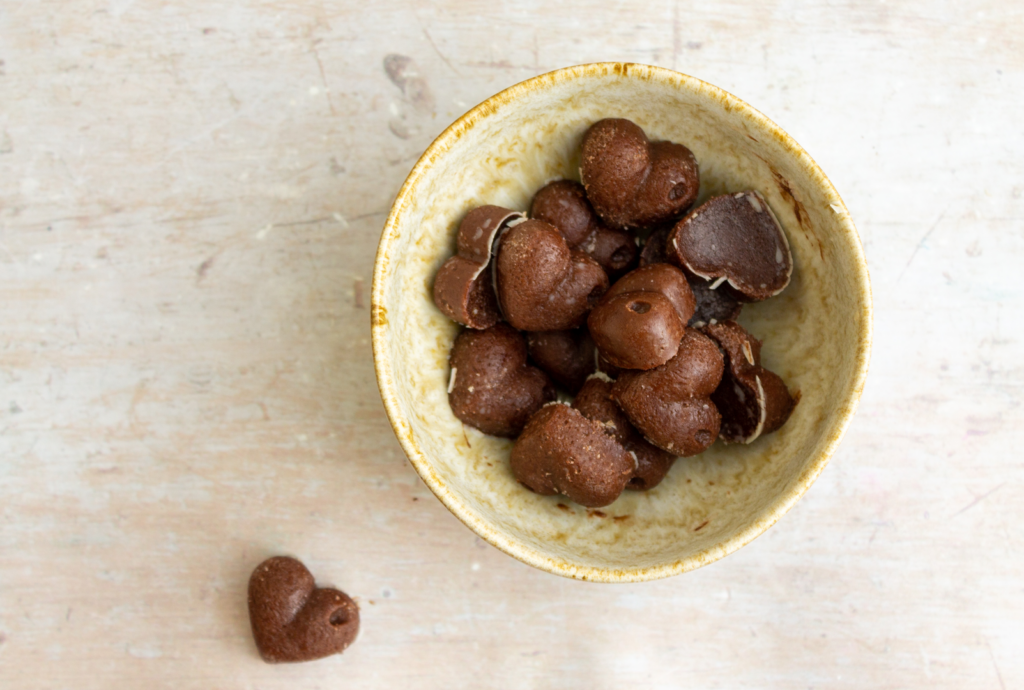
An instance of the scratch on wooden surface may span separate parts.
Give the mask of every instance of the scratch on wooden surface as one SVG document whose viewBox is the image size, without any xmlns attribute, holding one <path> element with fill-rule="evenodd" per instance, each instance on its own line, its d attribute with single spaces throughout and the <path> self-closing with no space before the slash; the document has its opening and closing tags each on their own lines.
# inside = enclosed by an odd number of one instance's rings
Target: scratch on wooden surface
<svg viewBox="0 0 1024 690">
<path fill-rule="evenodd" d="M 196 281 L 197 286 L 201 282 L 215 261 L 217 254 L 214 254 L 205 260 L 197 267 L 196 272 L 197 276 Z"/>
<path fill-rule="evenodd" d="M 461 78 L 462 76 L 456 68 L 440 50 L 423 24 L 417 13 L 414 12 L 415 17 L 420 27 L 422 32 L 434 51 L 438 56 L 455 74 Z"/>
<path fill-rule="evenodd" d="M 337 115 L 333 102 L 330 89 L 326 79 L 324 67 L 317 48 L 317 44 L 323 39 L 317 39 L 312 41 L 311 46 L 311 52 L 317 64 L 322 83 L 331 113 L 335 116 Z"/>
<path fill-rule="evenodd" d="M 354 292 L 354 307 L 357 309 L 364 309 L 363 290 L 364 282 L 362 278 L 355 278 L 353 290 Z"/>
<path fill-rule="evenodd" d="M 920 249 L 941 223 L 948 209 L 948 206 L 947 209 L 942 211 L 939 216 L 930 228 L 916 245 L 908 260 L 900 274 L 897 280 L 897 284 L 900 282 Z"/>
<path fill-rule="evenodd" d="M 984 494 L 976 498 L 966 506 L 952 515 L 951 517 L 955 517 L 965 512 L 984 500 L 1004 486 L 1005 486 L 1005 482 L 995 487 Z"/>
<path fill-rule="evenodd" d="M 991 645 L 990 641 L 986 638 L 986 645 L 988 648 L 994 669 L 996 673 L 1002 690 L 1006 690 L 1006 688 L 1001 672 L 995 657 Z"/>
</svg>

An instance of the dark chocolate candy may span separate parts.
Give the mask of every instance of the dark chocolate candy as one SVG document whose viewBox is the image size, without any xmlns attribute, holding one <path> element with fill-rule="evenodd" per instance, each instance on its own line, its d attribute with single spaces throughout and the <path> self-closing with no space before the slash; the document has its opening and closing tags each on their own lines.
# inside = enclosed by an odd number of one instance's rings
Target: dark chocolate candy
<svg viewBox="0 0 1024 690">
<path fill-rule="evenodd" d="M 611 396 L 613 380 L 601 374 L 595 374 L 588 379 L 575 398 L 572 405 L 589 419 L 604 424 L 606 432 L 615 438 L 626 450 L 634 455 L 638 464 L 625 488 L 633 490 L 647 490 L 662 482 L 676 458 L 673 454 L 665 452 L 646 441 L 630 422 L 628 418 Z"/>
<path fill-rule="evenodd" d="M 451 368 L 449 388 L 449 402 L 454 415 L 465 423 L 491 435 L 513 438 L 518 435 L 534 412 L 547 402 L 555 398 L 555 387 L 542 371 L 527 364 L 527 348 L 523 336 L 504 322 L 482 331 L 464 330 L 456 339 L 451 351 L 449 361 Z"/>
<path fill-rule="evenodd" d="M 517 480 L 535 492 L 544 495 L 562 494 L 579 504 L 588 507 L 601 507 L 612 503 L 621 493 L 637 467 L 631 454 L 611 436 L 605 433 L 603 424 L 589 420 L 578 411 L 564 404 L 553 403 L 542 408 L 532 417 L 511 451 L 511 469 Z"/>
<path fill-rule="evenodd" d="M 696 309 L 688 324 L 693 327 L 699 328 L 709 323 L 715 323 L 738 318 L 743 305 L 730 290 L 721 285 L 717 288 L 712 288 L 713 282 L 694 276 L 688 276 L 688 281 L 696 301 Z"/>
<path fill-rule="evenodd" d="M 358 606 L 351 598 L 337 589 L 317 588 L 313 577 L 305 566 L 294 558 L 278 556 L 266 560 L 255 569 L 249 581 L 248 604 L 252 631 L 257 648 L 262 658 L 270 663 L 309 661 L 342 652 L 354 641 L 358 633 L 360 623 Z"/>
<path fill-rule="evenodd" d="M 585 254 L 570 250 L 558 229 L 543 221 L 527 220 L 509 229 L 502 238 L 496 261 L 496 281 L 499 304 L 506 320 L 515 328 L 528 331 L 566 330 L 578 327 L 584 323 L 587 313 L 608 288 L 608 277 L 599 264 Z"/>
<path fill-rule="evenodd" d="M 570 249 L 581 251 L 599 263 L 609 276 L 614 277 L 627 271 L 635 265 L 638 251 L 634 238 L 630 233 L 607 227 L 595 212 L 586 197 L 585 190 L 580 183 L 569 180 L 557 180 L 546 185 L 537 192 L 531 204 L 530 217 L 549 223 L 561 231 Z"/>
<path fill-rule="evenodd" d="M 681 321 L 685 324 L 695 312 L 695 299 L 684 272 L 673 266 L 666 263 L 659 263 L 638 268 L 619 279 L 605 294 L 604 300 L 628 292 L 643 291 L 656 292 L 665 296 L 674 306 Z"/>
<path fill-rule="evenodd" d="M 611 228 L 620 230 L 637 229 L 659 224 L 680 216 L 696 199 L 699 188 L 699 175 L 697 163 L 692 153 L 685 146 L 667 141 L 651 142 L 639 126 L 626 119 L 606 119 L 597 122 L 588 129 L 582 142 L 581 177 L 589 200 L 598 214 Z"/>
<path fill-rule="evenodd" d="M 675 357 L 665 364 L 649 371 L 623 371 L 612 388 L 613 396 L 633 424 L 649 442 L 667 452 L 682 456 L 690 456 L 700 453 L 712 444 L 718 435 L 721 417 L 710 397 L 721 380 L 724 366 L 723 357 L 714 341 L 693 328 L 687 328 Z"/>
<path fill-rule="evenodd" d="M 685 326 L 672 302 L 661 293 L 639 291 L 623 293 L 601 301 L 588 315 L 588 327 L 601 355 L 618 368 L 647 370 L 664 364 L 676 354 Z"/>
<path fill-rule="evenodd" d="M 491 258 L 494 239 L 514 220 L 524 218 L 523 214 L 500 207 L 487 205 L 472 209 L 460 224 L 457 239 L 457 254 L 446 261 L 436 275 L 433 290 L 434 302 L 445 315 L 458 322 L 474 329 L 486 329 L 500 321 L 500 314 L 494 293 L 491 272 L 486 270 Z"/>
<path fill-rule="evenodd" d="M 749 191 L 715 197 L 706 202 L 682 219 L 674 228 L 668 239 L 667 249 L 672 258 L 694 275 L 713 282 L 712 286 L 717 288 L 725 281 L 744 301 L 760 301 L 776 295 L 788 285 L 793 267 L 793 262 L 787 238 L 770 207 L 759 192 Z"/>
<path fill-rule="evenodd" d="M 530 332 L 526 335 L 530 358 L 534 364 L 543 370 L 555 381 L 574 394 L 582 387 L 588 376 L 597 369 L 597 356 L 595 343 L 586 329 L 573 330 Z"/>
<path fill-rule="evenodd" d="M 725 374 L 720 384 L 711 397 L 722 416 L 720 436 L 725 443 L 751 443 L 761 435 L 775 431 L 787 421 L 795 406 L 796 402 L 779 376 L 761 366 L 760 355 L 761 343 L 734 321 L 705 326 L 704 331 L 719 344 L 725 355 Z"/>
</svg>

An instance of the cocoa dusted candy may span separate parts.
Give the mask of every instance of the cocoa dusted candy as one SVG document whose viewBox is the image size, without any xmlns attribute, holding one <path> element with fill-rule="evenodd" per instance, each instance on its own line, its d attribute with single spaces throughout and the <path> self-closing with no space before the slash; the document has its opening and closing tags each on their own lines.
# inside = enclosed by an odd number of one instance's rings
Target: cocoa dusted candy
<svg viewBox="0 0 1024 690">
<path fill-rule="evenodd" d="M 725 354 L 726 370 L 721 383 L 711 397 L 722 416 L 720 436 L 725 443 L 751 443 L 761 435 L 775 431 L 787 421 L 795 406 L 796 402 L 779 376 L 760 365 L 761 343 L 733 320 L 704 327 L 705 332 L 718 343 Z"/>
<path fill-rule="evenodd" d="M 706 450 L 717 439 L 721 417 L 710 397 L 721 381 L 724 367 L 723 357 L 716 343 L 695 329 L 687 328 L 675 356 L 665 364 L 648 371 L 623 371 L 613 386 L 612 395 L 632 423 L 648 441 L 665 451 L 680 456 L 691 456 Z"/>
<path fill-rule="evenodd" d="M 455 416 L 465 423 L 491 435 L 512 438 L 518 435 L 534 412 L 547 402 L 555 399 L 555 389 L 548 377 L 540 370 L 527 364 L 527 348 L 523 336 L 504 322 L 482 331 L 465 330 L 456 339 L 449 358 L 451 369 L 448 393 L 450 406 Z"/>
<path fill-rule="evenodd" d="M 596 348 L 593 340 L 586 329 L 573 330 L 530 332 L 526 335 L 530 359 L 534 364 L 544 371 L 556 382 L 574 394 L 582 387 L 588 376 L 596 370 L 597 364 Z"/>
<path fill-rule="evenodd" d="M 660 449 L 647 442 L 631 423 L 611 396 L 613 380 L 599 372 L 588 379 L 573 401 L 572 406 L 580 411 L 586 418 L 604 424 L 606 432 L 616 439 L 626 450 L 634 455 L 637 465 L 625 489 L 638 490 L 647 490 L 659 484 L 665 477 L 677 457 Z"/>
<path fill-rule="evenodd" d="M 354 641 L 359 631 L 360 621 L 358 606 L 348 595 L 336 589 L 316 587 L 313 576 L 301 562 L 293 558 L 278 556 L 262 562 L 251 575 L 248 590 L 248 606 L 253 637 L 261 657 L 271 663 L 309 661 L 342 652 Z"/>
<path fill-rule="evenodd" d="M 691 273 L 706 280 L 712 280 L 711 288 L 716 289 L 725 281 L 744 301 L 760 301 L 778 294 L 788 285 L 793 268 L 793 261 L 787 238 L 774 214 L 761 194 L 756 191 L 747 191 L 712 198 L 690 213 L 676 225 L 668 239 L 668 253 Z"/>
<path fill-rule="evenodd" d="M 668 225 L 657 228 L 649 234 L 644 242 L 640 255 L 639 263 L 640 267 L 652 264 L 671 262 L 668 255 L 666 245 L 668 237 L 674 225 Z"/>
<path fill-rule="evenodd" d="M 511 227 L 502 237 L 496 263 L 496 281 L 499 305 L 506 320 L 515 328 L 528 331 L 567 330 L 583 325 L 589 311 L 608 288 L 608 277 L 599 264 L 584 253 L 570 250 L 564 238 L 557 228 L 545 222 L 531 219 Z"/>
<path fill-rule="evenodd" d="M 636 468 L 633 456 L 611 436 L 605 433 L 603 424 L 587 419 L 578 410 L 561 403 L 552 403 L 542 408 L 532 417 L 513 447 L 511 454 L 511 469 L 516 479 L 528 488 L 541 495 L 563 494 L 576 503 L 588 507 L 601 507 L 610 504 L 620 495 Z"/>
<path fill-rule="evenodd" d="M 600 220 L 587 199 L 584 188 L 580 183 L 569 180 L 557 180 L 546 185 L 536 193 L 531 204 L 530 217 L 548 223 L 561 231 L 570 249 L 581 251 L 599 263 L 609 276 L 614 277 L 623 273 L 635 265 L 638 251 L 634 238 L 630 233 L 609 228 Z"/>
<path fill-rule="evenodd" d="M 446 316 L 471 328 L 478 329 L 488 328 L 501 320 L 498 304 L 494 292 L 491 272 L 486 270 L 490 261 L 495 238 L 512 222 L 525 217 L 522 213 L 496 206 L 490 205 L 476 208 L 468 213 L 460 225 L 457 237 L 457 254 L 444 263 L 435 278 L 433 293 L 434 302 Z"/>
<path fill-rule="evenodd" d="M 604 119 L 593 124 L 585 134 L 582 142 L 581 175 L 588 199 L 600 217 L 613 229 L 623 230 L 650 227 L 678 217 L 696 200 L 699 188 L 698 165 L 691 151 L 682 145 L 666 141 L 651 142 L 640 127 L 627 119 Z"/>
<path fill-rule="evenodd" d="M 694 310 L 694 298 L 683 272 L 668 264 L 652 264 L 632 271 L 615 283 L 589 315 L 588 326 L 601 354 L 616 367 L 631 369 L 650 369 L 665 363 L 675 355 L 686 324 Z"/>
</svg>

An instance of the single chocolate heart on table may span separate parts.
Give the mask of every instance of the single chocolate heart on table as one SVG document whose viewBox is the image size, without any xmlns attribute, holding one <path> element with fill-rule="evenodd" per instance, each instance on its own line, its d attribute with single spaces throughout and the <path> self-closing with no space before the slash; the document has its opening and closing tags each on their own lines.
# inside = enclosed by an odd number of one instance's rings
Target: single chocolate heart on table
<svg viewBox="0 0 1024 690">
<path fill-rule="evenodd" d="M 620 279 L 611 287 L 588 317 L 588 327 L 603 357 L 616 367 L 646 370 L 662 365 L 676 354 L 686 323 L 693 314 L 695 305 L 692 292 L 682 271 L 668 264 L 661 263 L 638 268 Z"/>
<path fill-rule="evenodd" d="M 696 159 L 686 146 L 666 141 L 651 142 L 639 126 L 626 119 L 603 119 L 591 126 L 584 136 L 582 144 L 581 175 L 588 199 L 600 217 L 613 229 L 623 230 L 650 227 L 678 217 L 696 200 L 699 188 L 699 173 Z"/>
<path fill-rule="evenodd" d="M 507 322 L 519 330 L 542 331 L 574 329 L 583 324 L 589 311 L 608 287 L 608 277 L 599 264 L 582 252 L 571 251 L 559 230 L 548 223 L 531 219 L 516 225 L 504 233 L 498 249 L 496 265 L 496 283 L 499 304 Z"/>
<path fill-rule="evenodd" d="M 523 335 L 503 322 L 483 331 L 465 330 L 457 337 L 451 351 L 449 361 L 451 372 L 448 392 L 450 406 L 455 416 L 465 423 L 490 435 L 513 438 L 518 435 L 534 412 L 547 402 L 554 400 L 556 393 L 554 386 L 544 372 L 527 364 L 527 348 Z"/>
<path fill-rule="evenodd" d="M 497 206 L 489 205 L 472 209 L 461 222 L 457 237 L 457 254 L 446 261 L 436 275 L 433 290 L 434 302 L 443 313 L 454 321 L 475 329 L 485 329 L 497 323 L 501 318 L 494 290 L 491 271 L 486 270 L 490 262 L 495 239 L 511 222 L 526 217 L 521 213 Z"/>
<path fill-rule="evenodd" d="M 604 424 L 606 432 L 618 441 L 636 460 L 636 467 L 625 488 L 632 490 L 647 490 L 659 484 L 664 478 L 676 459 L 675 455 L 665 452 L 646 441 L 630 422 L 628 418 L 611 396 L 613 380 L 605 375 L 598 373 L 589 378 L 574 399 L 572 406 L 580 411 L 586 418 Z"/>
<path fill-rule="evenodd" d="M 612 395 L 632 423 L 649 442 L 667 452 L 680 456 L 696 455 L 711 446 L 718 435 L 721 417 L 710 397 L 720 383 L 724 368 L 723 356 L 715 342 L 695 329 L 687 328 L 675 356 L 665 364 L 648 371 L 623 371 L 613 385 Z"/>
<path fill-rule="evenodd" d="M 309 661 L 342 652 L 354 641 L 358 633 L 360 620 L 358 607 L 352 599 L 339 590 L 328 588 L 316 588 L 313 576 L 303 564 L 294 558 L 280 556 L 267 559 L 255 569 L 250 579 L 248 593 L 248 604 L 253 635 L 258 651 L 264 660 L 272 663 Z"/>
<path fill-rule="evenodd" d="M 612 279 L 624 273 L 635 265 L 638 251 L 634 237 L 629 233 L 607 227 L 593 209 L 586 197 L 582 184 L 569 180 L 557 180 L 544 186 L 535 194 L 530 207 L 530 217 L 548 223 L 561 231 L 570 249 L 582 251 L 599 263 Z"/>
<path fill-rule="evenodd" d="M 722 416 L 720 436 L 725 443 L 751 443 L 761 435 L 775 431 L 787 421 L 796 404 L 782 379 L 775 373 L 762 367 L 760 357 L 761 343 L 733 320 L 721 323 L 707 326 L 703 330 L 717 342 L 725 353 L 726 369 L 722 381 L 711 397 Z"/>
<path fill-rule="evenodd" d="M 563 494 L 576 503 L 588 507 L 600 507 L 610 504 L 620 495 L 636 468 L 633 456 L 611 436 L 605 432 L 603 424 L 587 419 L 579 411 L 561 403 L 552 403 L 542 408 L 532 417 L 513 447 L 510 459 L 511 469 L 516 479 L 528 488 L 541 495 Z"/>
<path fill-rule="evenodd" d="M 716 290 L 724 281 L 743 301 L 761 301 L 778 294 L 788 285 L 793 269 L 793 260 L 787 238 L 776 217 L 761 194 L 757 190 L 713 197 L 678 222 L 667 240 L 667 250 L 673 261 L 700 278 L 713 281 L 711 288 Z"/>
<path fill-rule="evenodd" d="M 597 366 L 597 356 L 596 347 L 592 338 L 586 329 L 528 332 L 526 336 L 530 359 L 556 382 L 560 384 L 573 395 L 581 388 L 589 375 L 595 371 Z"/>
</svg>

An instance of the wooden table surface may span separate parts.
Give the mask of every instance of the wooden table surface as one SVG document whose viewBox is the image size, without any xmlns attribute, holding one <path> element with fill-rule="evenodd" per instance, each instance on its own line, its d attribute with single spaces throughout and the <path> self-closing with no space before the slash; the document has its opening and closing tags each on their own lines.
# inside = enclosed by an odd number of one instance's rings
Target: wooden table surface
<svg viewBox="0 0 1024 690">
<path fill-rule="evenodd" d="M 1024 5 L 1004 2 L 730 0 L 724 3 L 483 1 L 219 0 L 3 0 L 0 17 L 0 688 L 804 688 L 1024 688 L 1024 277 Z M 392 434 L 376 389 L 369 340 L 368 293 L 375 247 L 391 201 L 420 152 L 456 116 L 504 87 L 561 66 L 609 59 L 667 66 L 717 84 L 760 109 L 801 142 L 836 184 L 861 232 L 872 275 L 876 327 L 871 372 L 858 415 L 832 462 L 804 499 L 766 535 L 720 562 L 686 575 L 646 584 L 596 585 L 562 579 L 522 565 L 476 538 L 425 490 Z M 276 553 L 304 559 L 320 582 L 340 586 L 362 605 L 362 636 L 344 655 L 308 664 L 271 666 L 259 660 L 248 627 L 245 586 L 255 564 Z M 388 55 L 407 56 L 419 81 L 392 80 L 383 66 Z"/>
</svg>

